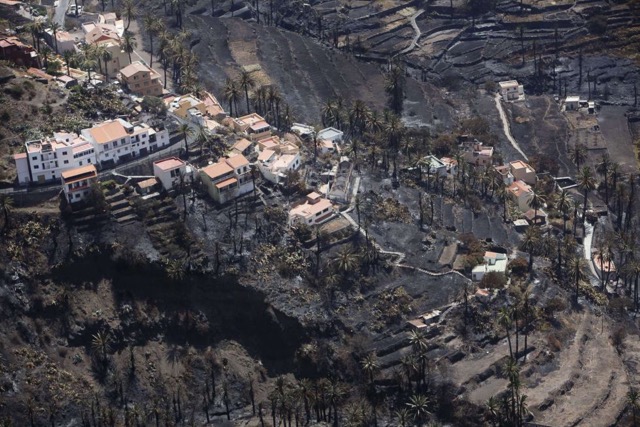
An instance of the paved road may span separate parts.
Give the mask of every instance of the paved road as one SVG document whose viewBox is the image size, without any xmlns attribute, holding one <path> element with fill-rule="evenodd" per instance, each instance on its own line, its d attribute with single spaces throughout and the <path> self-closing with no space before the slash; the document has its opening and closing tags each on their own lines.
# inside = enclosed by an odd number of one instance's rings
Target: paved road
<svg viewBox="0 0 640 427">
<path fill-rule="evenodd" d="M 501 97 L 498 92 L 495 96 L 495 101 L 498 112 L 503 125 L 503 131 L 505 135 L 510 142 L 513 147 L 522 155 L 524 159 L 528 161 L 528 157 L 527 156 L 520 147 L 516 140 L 512 136 L 507 118 L 501 103 Z"/>
<path fill-rule="evenodd" d="M 53 21 L 64 27 L 65 14 L 69 6 L 69 0 L 58 0 L 58 6 L 55 8 L 54 13 Z"/>
</svg>

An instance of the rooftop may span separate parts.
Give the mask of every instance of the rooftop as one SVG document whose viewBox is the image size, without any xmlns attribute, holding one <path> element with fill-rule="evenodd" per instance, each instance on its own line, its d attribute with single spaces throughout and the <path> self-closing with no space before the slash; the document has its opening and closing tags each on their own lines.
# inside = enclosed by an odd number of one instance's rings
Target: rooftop
<svg viewBox="0 0 640 427">
<path fill-rule="evenodd" d="M 68 170 L 62 172 L 61 175 L 62 178 L 65 183 L 74 182 L 79 180 L 98 176 L 97 175 L 97 171 L 94 165 L 85 166 Z"/>
<path fill-rule="evenodd" d="M 237 140 L 232 147 L 232 149 L 234 149 L 238 151 L 243 152 L 248 149 L 251 146 L 252 142 L 244 138 L 240 138 L 242 139 Z"/>
<path fill-rule="evenodd" d="M 264 162 L 268 161 L 275 153 L 275 151 L 274 150 L 266 149 L 262 151 L 258 157 L 258 160 Z"/>
<path fill-rule="evenodd" d="M 228 165 L 234 168 L 238 168 L 249 165 L 250 162 L 241 154 L 237 154 L 225 160 Z"/>
<path fill-rule="evenodd" d="M 514 169 L 528 169 L 532 172 L 534 171 L 532 167 L 528 164 L 521 160 L 516 160 L 518 161 L 514 161 L 510 162 L 510 166 Z"/>
<path fill-rule="evenodd" d="M 124 77 L 128 78 L 133 76 L 137 73 L 142 72 L 146 72 L 155 73 L 150 68 L 138 61 L 136 61 L 125 67 L 120 70 L 120 72 Z"/>
<path fill-rule="evenodd" d="M 219 188 L 223 188 L 228 186 L 234 183 L 236 183 L 239 181 L 235 178 L 230 178 L 216 184 L 216 187 Z"/>
<path fill-rule="evenodd" d="M 97 144 L 104 144 L 117 139 L 124 138 L 128 135 L 127 130 L 119 120 L 114 120 L 112 121 L 108 121 L 98 125 L 90 129 L 89 128 L 89 132 Z"/>
<path fill-rule="evenodd" d="M 301 216 L 305 218 L 313 217 L 313 216 L 327 208 L 332 208 L 332 203 L 327 199 L 320 199 L 315 203 L 311 204 L 311 203 L 306 202 L 291 209 L 289 215 L 292 216 Z"/>
<path fill-rule="evenodd" d="M 151 178 L 144 180 L 137 183 L 138 187 L 141 189 L 149 188 L 152 187 L 157 184 L 157 182 L 156 178 Z"/>
<path fill-rule="evenodd" d="M 182 167 L 185 163 L 185 162 L 175 157 L 172 157 L 165 159 L 154 162 L 154 165 L 158 167 L 161 171 L 169 171 L 178 168 Z"/>
<path fill-rule="evenodd" d="M 503 81 L 499 82 L 499 86 L 504 89 L 509 88 L 520 86 L 517 80 L 509 80 L 507 81 Z"/>
<path fill-rule="evenodd" d="M 202 172 L 206 174 L 210 179 L 216 179 L 220 177 L 233 172 L 233 169 L 227 163 L 223 162 L 219 162 L 209 165 L 202 169 Z"/>
<path fill-rule="evenodd" d="M 532 190 L 530 186 L 522 181 L 519 180 L 514 182 L 506 189 L 517 197 L 519 197 L 523 195 L 532 193 Z"/>
</svg>

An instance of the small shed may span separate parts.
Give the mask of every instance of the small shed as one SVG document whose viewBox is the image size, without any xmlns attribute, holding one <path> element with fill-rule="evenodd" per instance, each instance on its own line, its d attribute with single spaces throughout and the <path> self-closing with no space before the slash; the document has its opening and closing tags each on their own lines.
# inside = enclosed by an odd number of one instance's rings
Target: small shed
<svg viewBox="0 0 640 427">
<path fill-rule="evenodd" d="M 570 111 L 575 111 L 579 109 L 580 107 L 580 97 L 578 96 L 567 96 L 565 99 L 564 103 L 565 107 L 565 110 Z"/>
</svg>

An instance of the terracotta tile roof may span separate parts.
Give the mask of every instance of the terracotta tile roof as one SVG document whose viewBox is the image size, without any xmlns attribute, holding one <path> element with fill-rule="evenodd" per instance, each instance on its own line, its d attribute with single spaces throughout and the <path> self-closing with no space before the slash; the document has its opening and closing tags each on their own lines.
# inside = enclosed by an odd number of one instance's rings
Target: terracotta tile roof
<svg viewBox="0 0 640 427">
<path fill-rule="evenodd" d="M 248 140 L 244 138 L 242 138 L 235 142 L 235 143 L 232 147 L 232 149 L 239 150 L 237 151 L 243 152 L 250 147 L 252 143 Z"/>
<path fill-rule="evenodd" d="M 228 179 L 216 184 L 216 187 L 220 189 L 228 186 L 234 183 L 237 183 L 238 180 L 235 178 L 230 178 Z"/>
<path fill-rule="evenodd" d="M 506 189 L 517 197 L 521 197 L 522 195 L 529 194 L 533 191 L 532 190 L 530 186 L 522 181 L 515 181 Z"/>
<path fill-rule="evenodd" d="M 165 171 L 169 171 L 180 167 L 186 164 L 185 163 L 185 162 L 175 157 L 171 157 L 166 159 L 165 159 L 154 162 L 154 166 L 155 164 L 160 170 Z"/>
<path fill-rule="evenodd" d="M 209 178 L 214 179 L 218 178 L 226 174 L 234 172 L 233 170 L 229 165 L 224 162 L 219 162 L 208 166 L 202 169 L 202 172 L 206 174 Z"/>
<path fill-rule="evenodd" d="M 249 161 L 241 154 L 237 154 L 237 155 L 231 157 L 225 160 L 226 163 L 233 168 L 240 168 L 240 167 L 249 165 Z"/>
<path fill-rule="evenodd" d="M 264 162 L 269 160 L 275 153 L 275 151 L 267 149 L 263 150 L 258 157 L 258 160 Z"/>
<path fill-rule="evenodd" d="M 111 141 L 126 137 L 128 134 L 126 130 L 122 124 L 119 121 L 115 120 L 114 121 L 106 122 L 90 129 L 89 132 L 97 144 L 102 144 L 107 143 Z"/>
<path fill-rule="evenodd" d="M 157 179 L 155 178 L 151 178 L 144 180 L 137 183 L 138 187 L 142 189 L 149 188 L 155 186 L 157 183 Z"/>
<path fill-rule="evenodd" d="M 309 203 L 304 203 L 295 207 L 291 209 L 289 215 L 292 216 L 301 216 L 305 218 L 309 218 L 314 216 L 328 207 L 331 211 L 332 203 L 326 199 L 322 199 L 313 204 Z"/>
<path fill-rule="evenodd" d="M 97 176 L 97 172 L 94 164 L 68 170 L 62 172 L 61 176 L 65 183 L 74 182 L 78 180 L 84 179 Z"/>
<path fill-rule="evenodd" d="M 148 72 L 153 74 L 153 71 L 148 67 L 138 61 L 137 61 L 121 69 L 120 72 L 124 77 L 129 78 L 140 72 Z"/>
</svg>

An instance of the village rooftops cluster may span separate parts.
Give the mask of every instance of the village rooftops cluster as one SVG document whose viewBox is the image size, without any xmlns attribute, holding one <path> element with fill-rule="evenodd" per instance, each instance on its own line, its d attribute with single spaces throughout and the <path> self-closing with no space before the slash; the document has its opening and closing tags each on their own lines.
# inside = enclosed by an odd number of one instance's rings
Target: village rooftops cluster
<svg viewBox="0 0 640 427">
<path fill-rule="evenodd" d="M 225 121 L 227 114 L 215 96 L 205 90 L 199 99 L 195 94 L 187 94 L 179 96 L 168 95 L 163 99 L 168 108 L 168 112 L 181 121 L 189 123 L 193 123 L 204 127 L 210 131 L 212 131 L 221 126 L 221 122 Z"/>
</svg>

